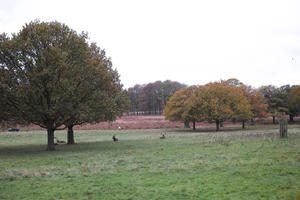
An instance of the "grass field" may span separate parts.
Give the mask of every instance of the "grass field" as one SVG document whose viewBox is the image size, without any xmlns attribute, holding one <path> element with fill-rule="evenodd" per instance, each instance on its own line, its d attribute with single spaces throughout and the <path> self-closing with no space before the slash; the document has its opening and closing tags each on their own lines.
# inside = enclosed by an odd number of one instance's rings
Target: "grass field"
<svg viewBox="0 0 300 200">
<path fill-rule="evenodd" d="M 76 145 L 58 145 L 56 152 L 49 152 L 45 151 L 46 138 L 45 131 L 27 131 L 16 133 L 0 132 L 0 199 L 140 199 L 243 199 L 247 200 L 268 199 L 296 199 L 300 194 L 300 125 L 289 126 L 289 139 L 279 139 L 278 126 L 250 127 L 246 130 L 238 130 L 228 127 L 217 133 L 212 130 L 200 130 L 196 132 L 181 130 L 167 130 L 167 139 L 163 140 L 159 139 L 160 133 L 164 130 L 133 130 L 103 131 L 99 130 L 79 131 L 75 132 Z M 58 131 L 55 135 L 60 139 L 64 139 L 66 131 Z M 120 141 L 114 143 L 111 139 L 113 134 L 117 135 Z"/>
</svg>

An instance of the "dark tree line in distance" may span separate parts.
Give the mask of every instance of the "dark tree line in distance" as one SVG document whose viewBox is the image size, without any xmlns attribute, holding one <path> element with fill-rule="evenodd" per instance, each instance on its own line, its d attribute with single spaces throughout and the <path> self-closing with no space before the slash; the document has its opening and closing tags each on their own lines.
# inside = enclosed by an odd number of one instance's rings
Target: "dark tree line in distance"
<svg viewBox="0 0 300 200">
<path fill-rule="evenodd" d="M 186 87 L 186 85 L 175 81 L 165 80 L 167 81 L 158 81 L 142 85 L 136 85 L 128 89 L 129 98 L 130 104 L 130 115 L 158 115 L 162 114 L 167 102 L 174 93 L 180 89 Z"/>
</svg>

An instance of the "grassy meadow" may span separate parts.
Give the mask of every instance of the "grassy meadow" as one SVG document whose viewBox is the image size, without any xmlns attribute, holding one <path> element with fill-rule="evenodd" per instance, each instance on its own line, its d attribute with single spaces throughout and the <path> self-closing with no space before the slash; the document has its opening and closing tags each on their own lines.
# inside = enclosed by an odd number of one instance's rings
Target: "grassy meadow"
<svg viewBox="0 0 300 200">
<path fill-rule="evenodd" d="M 6 132 L 0 132 L 0 199 L 127 199 L 229 199 L 246 200 L 268 199 L 272 200 L 281 199 L 288 199 L 295 200 L 300 194 L 300 125 L 289 125 L 288 139 L 278 139 L 279 131 L 278 126 L 249 127 L 245 130 L 241 130 L 234 127 L 225 127 L 219 133 L 209 129 L 200 129 L 195 132 L 179 129 L 167 129 L 167 138 L 163 140 L 158 138 L 163 130 L 127 130 L 105 131 L 101 130 L 75 131 L 75 145 L 58 145 L 55 152 L 46 152 L 46 131 L 21 131 L 16 133 Z M 66 139 L 66 131 L 58 131 L 54 134 L 60 139 Z M 111 138 L 114 133 L 119 138 L 119 142 L 113 142 Z"/>
</svg>

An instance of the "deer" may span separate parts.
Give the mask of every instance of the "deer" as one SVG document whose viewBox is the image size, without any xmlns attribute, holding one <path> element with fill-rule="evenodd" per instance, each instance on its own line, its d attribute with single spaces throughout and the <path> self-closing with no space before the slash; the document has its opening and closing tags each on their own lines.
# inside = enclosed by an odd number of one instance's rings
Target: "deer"
<svg viewBox="0 0 300 200">
<path fill-rule="evenodd" d="M 65 144 L 66 142 L 62 140 L 60 140 L 56 137 L 53 138 L 56 140 L 55 146 L 56 145 L 61 144 Z"/>
<path fill-rule="evenodd" d="M 118 141 L 118 139 L 114 134 L 112 138 L 114 142 Z"/>
<path fill-rule="evenodd" d="M 165 139 L 166 138 L 165 133 L 161 133 L 162 136 L 160 136 L 160 139 Z"/>
</svg>

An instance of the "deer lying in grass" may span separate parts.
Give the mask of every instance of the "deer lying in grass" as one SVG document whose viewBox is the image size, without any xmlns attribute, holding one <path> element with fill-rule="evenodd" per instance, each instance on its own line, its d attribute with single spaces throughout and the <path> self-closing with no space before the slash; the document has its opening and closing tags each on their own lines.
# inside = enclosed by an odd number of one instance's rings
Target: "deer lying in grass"
<svg viewBox="0 0 300 200">
<path fill-rule="evenodd" d="M 166 138 L 165 133 L 161 133 L 162 136 L 160 136 L 160 139 L 165 139 Z"/>
<path fill-rule="evenodd" d="M 118 141 L 118 139 L 114 134 L 112 138 L 114 142 Z"/>
<path fill-rule="evenodd" d="M 57 145 L 60 144 L 65 144 L 66 142 L 62 140 L 60 140 L 56 137 L 53 138 L 57 141 L 53 144 Z"/>
</svg>

